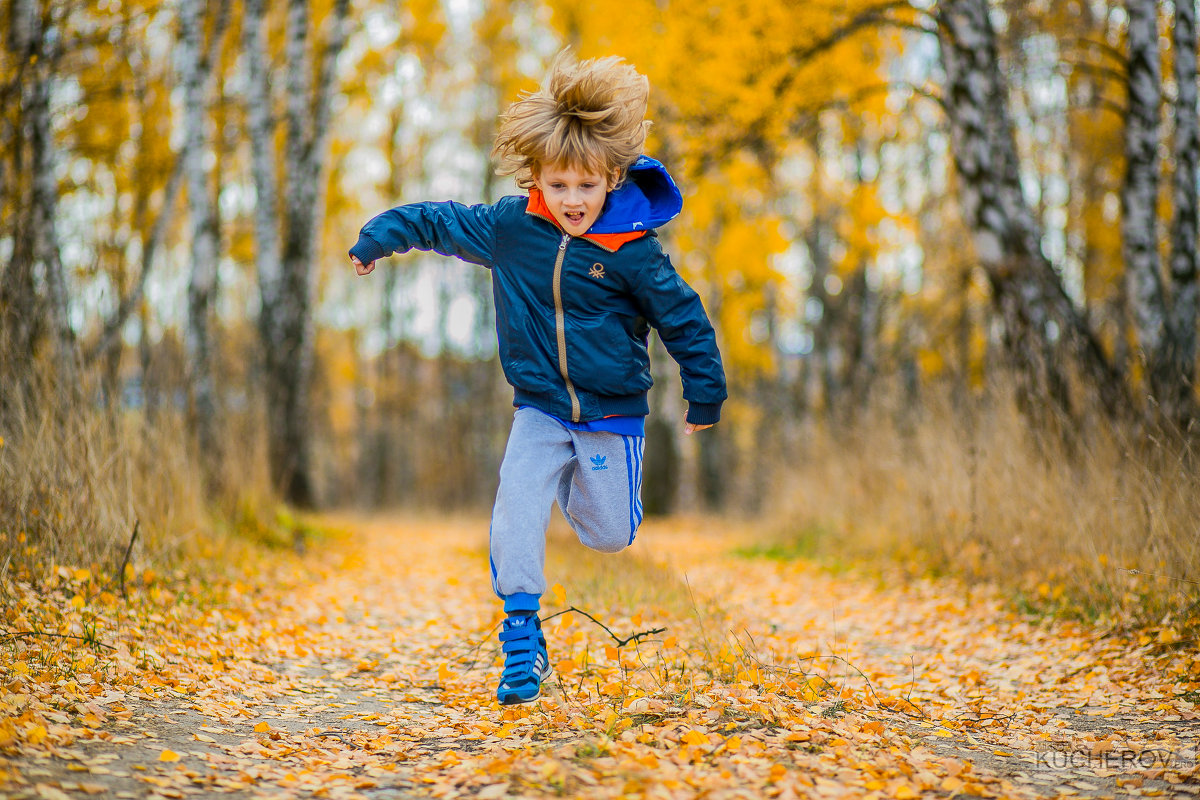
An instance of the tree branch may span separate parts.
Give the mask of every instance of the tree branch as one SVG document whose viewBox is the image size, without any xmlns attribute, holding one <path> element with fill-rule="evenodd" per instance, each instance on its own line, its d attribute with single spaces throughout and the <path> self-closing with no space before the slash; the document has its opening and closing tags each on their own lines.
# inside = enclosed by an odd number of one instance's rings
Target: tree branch
<svg viewBox="0 0 1200 800">
<path fill-rule="evenodd" d="M 900 9 L 909 10 L 921 15 L 928 16 L 928 12 L 918 9 L 906 0 L 894 0 L 864 10 L 851 20 L 809 45 L 793 50 L 789 55 L 796 66 L 830 49 L 861 30 L 873 27 L 889 27 L 926 33 L 934 33 L 930 29 L 914 23 L 902 21 L 888 16 L 888 12 Z"/>
</svg>

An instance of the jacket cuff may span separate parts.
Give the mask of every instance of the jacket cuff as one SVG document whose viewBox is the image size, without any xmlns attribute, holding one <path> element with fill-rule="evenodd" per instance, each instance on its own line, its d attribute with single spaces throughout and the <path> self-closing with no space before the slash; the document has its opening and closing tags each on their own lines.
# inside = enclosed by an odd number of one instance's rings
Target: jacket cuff
<svg viewBox="0 0 1200 800">
<path fill-rule="evenodd" d="M 384 248 L 368 235 L 360 233 L 359 241 L 349 250 L 349 254 L 358 258 L 364 265 L 390 255 Z"/>
<path fill-rule="evenodd" d="M 686 416 L 686 422 L 698 425 L 712 425 L 717 423 L 720 419 L 721 403 L 706 403 L 690 402 Z"/>
</svg>

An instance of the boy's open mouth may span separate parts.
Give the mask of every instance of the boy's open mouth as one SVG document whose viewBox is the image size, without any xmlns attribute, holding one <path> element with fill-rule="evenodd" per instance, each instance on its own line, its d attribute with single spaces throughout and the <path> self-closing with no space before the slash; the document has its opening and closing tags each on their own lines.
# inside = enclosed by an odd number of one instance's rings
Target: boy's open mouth
<svg viewBox="0 0 1200 800">
<path fill-rule="evenodd" d="M 563 213 L 565 217 L 574 224 L 580 224 L 584 218 L 585 214 L 583 211 L 567 211 Z"/>
</svg>

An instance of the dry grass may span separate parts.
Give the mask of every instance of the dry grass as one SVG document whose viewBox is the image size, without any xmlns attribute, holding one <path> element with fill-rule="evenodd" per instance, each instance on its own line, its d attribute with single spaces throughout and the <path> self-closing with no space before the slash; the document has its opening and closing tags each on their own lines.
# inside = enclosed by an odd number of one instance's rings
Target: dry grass
<svg viewBox="0 0 1200 800">
<path fill-rule="evenodd" d="M 264 480 L 253 477 L 262 472 L 254 447 L 228 447 L 229 459 L 223 461 L 221 479 L 226 488 L 215 505 L 204 500 L 198 463 L 190 451 L 187 429 L 179 413 L 164 409 L 151 420 L 140 411 L 112 411 L 77 401 L 64 406 L 48 382 L 24 400 L 15 393 L 6 399 L 0 429 L 0 581 L 17 576 L 37 581 L 57 566 L 86 567 L 117 582 L 136 525 L 138 534 L 130 559 L 133 565 L 160 569 L 181 567 L 190 556 L 207 556 L 238 545 L 220 530 L 231 530 L 247 519 L 271 517 L 271 494 Z M 231 441 L 240 433 L 230 426 Z"/>
<path fill-rule="evenodd" d="M 1030 606 L 1153 625 L 1185 624 L 1200 595 L 1200 473 L 1195 466 L 1197 455 L 1109 425 L 1093 424 L 1074 440 L 1033 434 L 1011 399 L 992 399 L 969 414 L 953 413 L 948 405 L 897 425 L 895 414 L 875 413 L 851 432 L 818 431 L 811 436 L 799 467 L 784 476 L 779 493 L 786 546 L 835 557 L 870 558 L 885 552 L 913 565 L 1004 585 Z"/>
</svg>

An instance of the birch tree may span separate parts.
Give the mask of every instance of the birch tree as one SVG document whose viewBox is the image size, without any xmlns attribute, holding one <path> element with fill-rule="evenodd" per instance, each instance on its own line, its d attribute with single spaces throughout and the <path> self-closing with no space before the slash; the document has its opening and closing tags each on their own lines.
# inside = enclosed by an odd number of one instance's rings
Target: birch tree
<svg viewBox="0 0 1200 800">
<path fill-rule="evenodd" d="M 1119 406 L 1121 386 L 1093 333 L 1064 290 L 1060 279 L 1040 248 L 1042 232 L 1034 212 L 1021 192 L 1019 163 L 1009 108 L 1007 85 L 1000 68 L 996 37 L 986 0 L 948 0 L 939 6 L 937 16 L 941 63 L 945 74 L 944 103 L 949 122 L 952 154 L 959 177 L 958 186 L 963 219 L 971 233 L 977 257 L 988 278 L 994 303 L 1004 323 L 1006 351 L 1014 366 L 1027 382 L 1026 390 L 1034 398 L 1050 398 L 1063 410 L 1070 410 L 1068 356 L 1079 364 L 1110 410 Z"/>
<path fill-rule="evenodd" d="M 10 56 L 16 63 L 15 96 L 18 115 L 13 124 L 13 191 L 17 193 L 12 257 L 3 274 L 3 285 L 0 289 L 0 311 L 4 316 L 4 327 L 15 362 L 9 367 L 24 381 L 40 338 L 48 333 L 53 339 L 58 386 L 67 396 L 78 389 L 78 358 L 75 334 L 69 319 L 67 279 L 61 259 L 57 223 L 59 193 L 56 172 L 57 156 L 52 127 L 50 102 L 54 75 L 60 58 L 62 38 L 52 6 L 37 0 L 15 0 L 10 9 L 11 27 L 6 38 Z"/>
<path fill-rule="evenodd" d="M 336 0 L 329 16 L 330 30 L 319 63 L 314 86 L 312 20 L 309 0 L 288 0 L 284 57 L 286 134 L 282 158 L 284 173 L 282 185 L 271 162 L 279 156 L 274 147 L 276 123 L 270 91 L 272 69 L 264 35 L 267 11 L 266 0 L 249 0 L 246 5 L 245 34 L 250 88 L 248 94 L 253 173 L 257 202 L 255 218 L 261 308 L 259 325 L 264 361 L 269 444 L 268 451 L 272 478 L 286 500 L 302 507 L 312 506 L 316 499 L 311 473 L 309 393 L 313 361 L 313 320 L 314 262 L 317 256 L 317 235 L 324 213 L 324 177 L 336 60 L 345 42 L 349 0 Z"/>
<path fill-rule="evenodd" d="M 206 0 L 181 0 L 179 8 L 180 45 L 177 51 L 179 79 L 183 89 L 183 128 L 185 135 L 182 157 L 187 193 L 190 228 L 190 269 L 187 296 L 187 324 L 184 338 L 189 370 L 190 416 L 206 479 L 211 491 L 220 459 L 220 440 L 217 416 L 217 391 L 214 372 L 215 349 L 212 327 L 212 311 L 217 288 L 217 271 L 220 243 L 210 170 L 206 165 L 206 148 L 210 143 L 208 119 L 211 102 L 209 83 L 214 58 L 205 53 Z M 224 1 L 217 14 L 212 34 L 215 52 L 222 37 L 228 4 Z"/>
<path fill-rule="evenodd" d="M 1157 227 L 1159 116 L 1162 91 L 1161 59 L 1158 47 L 1157 20 L 1157 0 L 1126 0 L 1128 18 L 1127 101 L 1124 139 L 1126 168 L 1122 189 L 1122 251 L 1132 318 L 1150 394 L 1161 399 L 1169 382 L 1164 372 L 1164 348 L 1167 340 L 1164 290 L 1158 247 Z"/>
<path fill-rule="evenodd" d="M 1194 0 L 1176 0 L 1173 33 L 1174 74 L 1177 94 L 1174 103 L 1175 134 L 1174 141 L 1175 168 L 1173 185 L 1174 213 L 1171 229 L 1170 273 L 1174 297 L 1168 326 L 1169 344 L 1166 360 L 1168 372 L 1176 378 L 1169 396 L 1162 399 L 1173 419 L 1184 430 L 1195 415 L 1195 379 L 1197 348 L 1197 315 L 1200 310 L 1200 293 L 1197 286 L 1197 235 L 1198 219 L 1197 185 L 1200 156 L 1200 110 L 1197 99 L 1197 49 L 1196 8 Z"/>
</svg>

